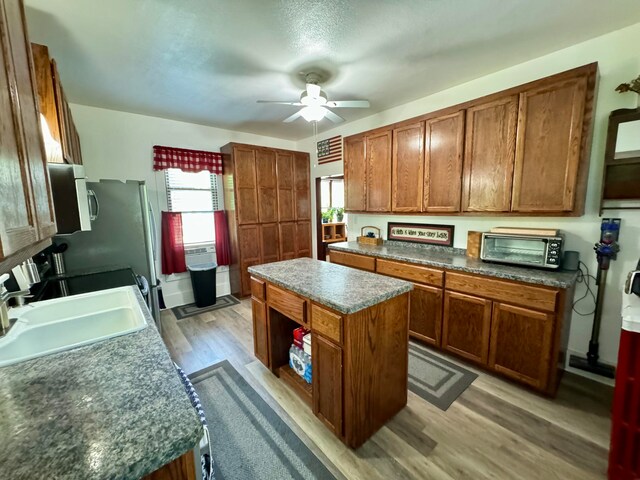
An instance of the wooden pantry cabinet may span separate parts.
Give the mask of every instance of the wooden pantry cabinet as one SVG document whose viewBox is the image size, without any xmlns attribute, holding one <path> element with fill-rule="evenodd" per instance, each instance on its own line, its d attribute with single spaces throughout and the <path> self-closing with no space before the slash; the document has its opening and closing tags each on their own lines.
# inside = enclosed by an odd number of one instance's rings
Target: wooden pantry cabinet
<svg viewBox="0 0 640 480">
<path fill-rule="evenodd" d="M 0 273 L 4 273 L 48 245 L 52 236 L 56 233 L 56 227 L 44 145 L 41 129 L 36 80 L 26 26 L 23 4 L 18 0 L 0 0 L 0 63 L 2 70 L 0 74 L 0 130 L 2 134 L 0 145 L 0 190 L 2 194 L 0 200 Z"/>
<path fill-rule="evenodd" d="M 221 148 L 223 155 L 223 169 L 225 196 L 225 209 L 228 218 L 232 258 L 230 270 L 231 293 L 240 296 L 250 295 L 250 277 L 247 270 L 249 266 L 300 257 L 312 257 L 311 238 L 310 171 L 309 154 L 246 144 L 231 143 Z"/>
<path fill-rule="evenodd" d="M 331 262 L 415 282 L 410 296 L 409 332 L 410 336 L 551 396 L 555 395 L 559 380 L 559 371 L 563 369 L 568 339 L 568 322 L 570 318 L 573 289 L 561 289 L 490 277 L 433 268 L 415 264 L 332 250 Z"/>
<path fill-rule="evenodd" d="M 593 107 L 597 68 L 594 63 L 418 117 L 345 138 L 344 161 L 346 199 L 345 210 L 353 212 L 382 212 L 416 214 L 427 212 L 433 214 L 482 215 L 488 214 L 576 216 L 583 215 L 593 119 Z"/>
</svg>

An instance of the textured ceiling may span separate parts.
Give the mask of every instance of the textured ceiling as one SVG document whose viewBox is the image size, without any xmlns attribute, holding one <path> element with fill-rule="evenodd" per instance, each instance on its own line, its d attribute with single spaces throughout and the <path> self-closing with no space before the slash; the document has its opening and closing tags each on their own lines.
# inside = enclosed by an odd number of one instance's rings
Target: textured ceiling
<svg viewBox="0 0 640 480">
<path fill-rule="evenodd" d="M 56 60 L 70 102 L 187 121 L 283 138 L 298 139 L 312 135 L 312 126 L 301 119 L 286 125 L 280 121 L 296 111 L 296 107 L 257 105 L 255 100 L 296 100 L 304 84 L 298 72 L 317 66 L 329 76 L 323 87 L 330 99 L 369 99 L 372 107 L 368 110 L 336 109 L 348 122 L 640 21 L 639 0 L 507 0 L 188 0 L 25 0 L 31 40 L 48 45 Z M 319 132 L 332 126 L 325 119 L 319 125 Z"/>
</svg>

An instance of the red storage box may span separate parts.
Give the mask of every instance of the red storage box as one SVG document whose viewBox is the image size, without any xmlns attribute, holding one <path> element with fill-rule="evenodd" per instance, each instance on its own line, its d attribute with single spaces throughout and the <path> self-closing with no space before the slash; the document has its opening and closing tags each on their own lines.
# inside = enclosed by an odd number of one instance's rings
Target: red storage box
<svg viewBox="0 0 640 480">
<path fill-rule="evenodd" d="M 613 420 L 609 460 L 608 479 L 613 480 L 640 480 L 640 332 L 622 329 L 616 377 L 613 408 Z"/>
<path fill-rule="evenodd" d="M 309 331 L 303 327 L 299 327 L 293 330 L 293 342 L 295 346 L 301 349 L 303 349 L 303 336 L 310 332 Z"/>
</svg>

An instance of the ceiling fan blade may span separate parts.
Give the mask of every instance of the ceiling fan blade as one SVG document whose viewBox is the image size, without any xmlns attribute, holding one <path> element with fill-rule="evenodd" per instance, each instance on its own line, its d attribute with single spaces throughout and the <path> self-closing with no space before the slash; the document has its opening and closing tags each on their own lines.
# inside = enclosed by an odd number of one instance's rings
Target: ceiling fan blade
<svg viewBox="0 0 640 480">
<path fill-rule="evenodd" d="M 283 120 L 284 123 L 288 123 L 292 122 L 301 116 L 301 111 L 299 111 L 297 112 Z"/>
<path fill-rule="evenodd" d="M 309 97 L 314 98 L 314 99 L 319 97 L 320 96 L 321 88 L 318 84 L 307 83 L 306 86 L 306 90 Z"/>
<path fill-rule="evenodd" d="M 327 109 L 324 110 L 326 110 L 325 115 L 325 117 L 334 123 L 340 123 L 344 121 L 344 119 L 338 115 L 331 111 Z"/>
<path fill-rule="evenodd" d="M 272 104 L 292 105 L 295 106 L 302 106 L 303 104 L 299 102 L 283 101 L 274 101 L 258 100 L 257 103 Z"/>
<path fill-rule="evenodd" d="M 370 108 L 370 103 L 366 100 L 353 100 L 349 101 L 330 101 L 326 103 L 326 106 L 332 108 Z"/>
</svg>

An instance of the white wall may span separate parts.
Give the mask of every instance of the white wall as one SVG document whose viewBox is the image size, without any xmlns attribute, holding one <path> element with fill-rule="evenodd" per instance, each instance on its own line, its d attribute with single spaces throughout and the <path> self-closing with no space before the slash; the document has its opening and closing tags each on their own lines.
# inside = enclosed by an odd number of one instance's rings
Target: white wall
<svg viewBox="0 0 640 480">
<path fill-rule="evenodd" d="M 388 221 L 430 222 L 455 225 L 455 247 L 465 248 L 468 230 L 486 230 L 494 226 L 551 226 L 560 228 L 566 233 L 568 250 L 577 250 L 593 274 L 597 268 L 592 246 L 599 236 L 598 206 L 609 112 L 617 108 L 636 108 L 638 98 L 632 93 L 620 94 L 614 91 L 617 85 L 637 76 L 640 71 L 640 57 L 635 46 L 640 45 L 640 23 L 632 26 L 475 80 L 336 128 L 319 135 L 318 140 L 337 135 L 347 136 L 450 106 L 595 61 L 599 62 L 600 81 L 598 91 L 588 187 L 586 214 L 579 218 L 438 217 L 430 216 L 348 215 L 349 236 L 352 241 L 362 225 L 378 225 L 384 232 Z M 621 289 L 627 272 L 633 268 L 640 255 L 640 211 L 605 211 L 606 216 L 623 218 L 620 241 L 622 248 L 617 261 L 612 263 L 607 285 L 601 336 L 601 357 L 603 361 L 616 364 L 620 329 Z M 579 352 L 586 352 L 593 316 L 583 317 L 573 314 L 569 349 Z M 342 162 L 337 162 L 317 166 L 315 158 L 315 138 L 311 137 L 298 142 L 298 149 L 312 152 L 312 178 L 343 173 Z M 593 305 L 585 302 L 580 305 L 582 311 L 588 311 Z M 578 286 L 576 298 L 583 294 L 583 286 Z M 315 192 L 311 196 L 315 203 Z M 313 240 L 316 236 L 314 224 Z"/>
<path fill-rule="evenodd" d="M 232 141 L 290 149 L 295 148 L 295 143 L 290 141 L 158 118 L 74 104 L 71 106 L 74 118 L 81 140 L 83 159 L 87 176 L 92 182 L 101 179 L 139 180 L 147 182 L 150 200 L 158 218 L 156 223 L 160 229 L 160 211 L 167 210 L 167 200 L 163 173 L 152 171 L 152 148 L 155 144 L 177 147 L 216 151 L 225 144 Z M 188 274 L 178 274 L 169 276 L 160 275 L 165 303 L 170 307 L 193 302 L 193 295 Z M 230 294 L 228 268 L 218 268 L 217 285 L 217 296 Z M 161 268 L 159 260 L 157 267 L 159 273 Z"/>
</svg>

